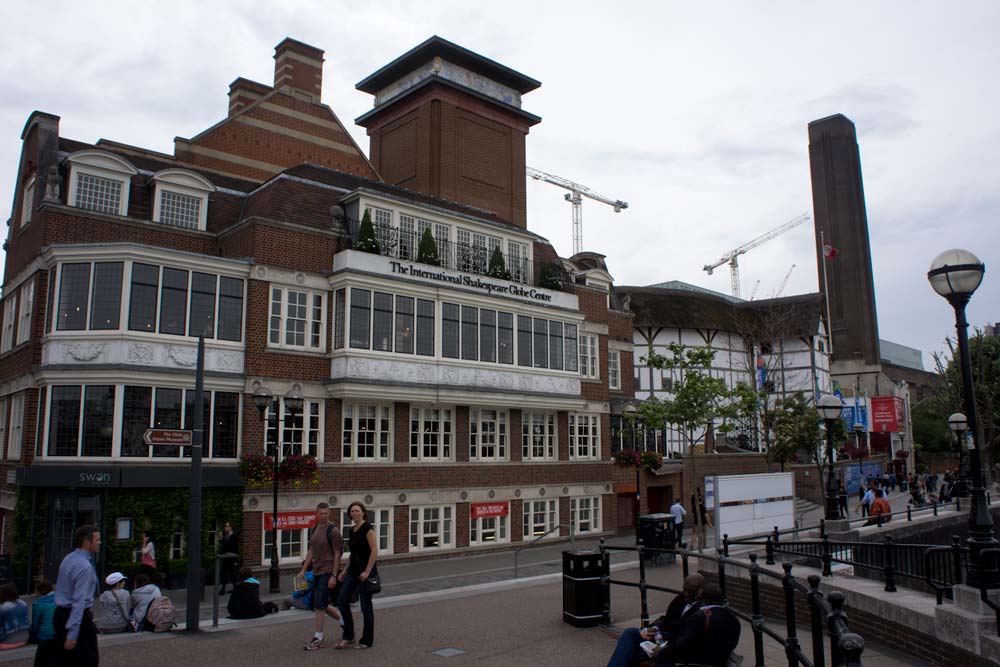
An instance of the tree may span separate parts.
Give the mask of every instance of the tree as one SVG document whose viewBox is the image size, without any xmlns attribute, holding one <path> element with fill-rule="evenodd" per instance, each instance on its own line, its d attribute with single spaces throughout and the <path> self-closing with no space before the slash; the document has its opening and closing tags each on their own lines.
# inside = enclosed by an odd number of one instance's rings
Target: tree
<svg viewBox="0 0 1000 667">
<path fill-rule="evenodd" d="M 1000 447 L 1000 337 L 986 336 L 982 330 L 977 328 L 969 341 L 974 391 L 979 421 L 979 440 L 984 463 L 991 461 L 993 452 Z M 956 341 L 947 338 L 948 356 L 936 351 L 933 356 L 938 372 L 944 380 L 944 387 L 936 394 L 935 399 L 939 414 L 948 415 L 954 412 L 965 412 L 962 396 L 961 362 L 956 358 Z"/>
<path fill-rule="evenodd" d="M 679 343 L 672 343 L 668 345 L 669 355 L 661 355 L 651 350 L 642 360 L 652 368 L 676 371 L 673 385 L 668 398 L 651 397 L 640 405 L 637 415 L 649 428 L 663 428 L 670 424 L 679 430 L 690 448 L 704 439 L 711 427 L 719 421 L 718 431 L 725 432 L 732 430 L 734 421 L 744 416 L 743 411 L 755 400 L 750 396 L 754 391 L 742 382 L 730 391 L 723 378 L 711 376 L 711 365 L 717 351 L 706 347 L 689 348 Z"/>
<path fill-rule="evenodd" d="M 505 280 L 511 280 L 511 275 L 506 267 L 504 258 L 500 250 L 499 245 L 492 250 L 488 265 L 487 275 L 494 278 Z"/>
<path fill-rule="evenodd" d="M 827 459 L 825 454 L 826 434 L 820 427 L 821 421 L 814 403 L 803 391 L 798 391 L 775 402 L 772 412 L 772 425 L 774 441 L 768 451 L 768 460 L 780 463 L 784 472 L 784 464 L 798 456 L 809 460 L 816 465 L 821 479 L 826 472 Z M 846 442 L 847 434 L 843 421 L 839 419 L 832 421 L 832 430 L 834 449 Z"/>
<path fill-rule="evenodd" d="M 438 254 L 437 245 L 429 227 L 424 230 L 419 243 L 417 257 L 418 262 L 435 266 L 440 266 L 440 260 Z"/>
<path fill-rule="evenodd" d="M 558 274 L 552 263 L 546 262 L 540 266 L 538 281 L 539 286 L 546 289 L 556 290 L 560 290 L 562 286 L 559 279 Z"/>
<path fill-rule="evenodd" d="M 948 429 L 947 420 L 950 413 L 944 409 L 943 402 L 932 398 L 912 407 L 911 416 L 913 427 L 913 441 L 919 444 L 922 450 L 938 452 L 954 452 L 956 445 L 954 437 Z"/>
<path fill-rule="evenodd" d="M 353 247 L 356 250 L 377 254 L 381 254 L 381 247 L 375 236 L 374 226 L 372 222 L 369 210 L 366 210 L 362 219 L 359 231 L 358 238 Z"/>
</svg>

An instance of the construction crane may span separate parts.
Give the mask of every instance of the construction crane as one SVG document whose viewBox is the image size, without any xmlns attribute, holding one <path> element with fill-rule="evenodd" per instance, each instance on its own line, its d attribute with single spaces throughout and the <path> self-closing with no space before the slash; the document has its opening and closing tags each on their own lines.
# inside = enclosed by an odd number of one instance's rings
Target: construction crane
<svg viewBox="0 0 1000 667">
<path fill-rule="evenodd" d="M 760 280 L 758 279 L 755 283 L 755 284 L 751 292 L 751 294 L 749 300 L 752 301 L 754 300 L 755 296 L 760 285 Z"/>
<path fill-rule="evenodd" d="M 740 298 L 740 282 L 738 257 L 811 219 L 807 212 L 799 216 L 740 246 L 728 252 L 715 262 L 704 266 L 703 270 L 712 275 L 715 269 L 724 264 L 728 263 L 731 270 L 731 288 L 733 297 Z"/>
<path fill-rule="evenodd" d="M 796 267 L 796 264 L 793 263 L 785 275 L 780 285 L 775 294 L 775 298 L 780 297 L 785 289 L 788 283 L 790 276 Z"/>
<path fill-rule="evenodd" d="M 599 194 L 587 187 L 564 178 L 541 171 L 530 167 L 526 167 L 526 173 L 530 177 L 571 191 L 564 195 L 565 200 L 572 204 L 573 238 L 573 255 L 577 254 L 583 251 L 582 234 L 582 197 L 586 197 L 613 207 L 616 213 L 628 207 L 628 203 L 621 200 L 612 199 Z"/>
</svg>

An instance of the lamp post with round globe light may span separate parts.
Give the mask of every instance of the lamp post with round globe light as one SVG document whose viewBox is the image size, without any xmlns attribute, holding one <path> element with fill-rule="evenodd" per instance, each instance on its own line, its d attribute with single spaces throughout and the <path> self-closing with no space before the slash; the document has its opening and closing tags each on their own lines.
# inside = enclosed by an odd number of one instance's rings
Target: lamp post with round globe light
<svg viewBox="0 0 1000 667">
<path fill-rule="evenodd" d="M 840 418 L 843 410 L 843 404 L 841 399 L 835 395 L 825 395 L 817 403 L 817 409 L 826 426 L 826 450 L 828 471 L 827 475 L 825 499 L 825 520 L 830 521 L 840 519 L 840 508 L 838 498 L 834 464 L 833 424 Z"/>
<path fill-rule="evenodd" d="M 985 266 L 974 254 L 966 250 L 952 249 L 941 253 L 933 260 L 927 275 L 932 288 L 952 305 L 955 313 L 960 365 L 962 373 L 963 398 L 968 429 L 972 435 L 973 445 L 970 451 L 971 479 L 972 484 L 969 523 L 970 534 L 968 542 L 970 552 L 967 582 L 968 586 L 996 588 L 1000 586 L 1000 578 L 995 564 L 980 563 L 979 553 L 984 549 L 997 546 L 992 518 L 987 505 L 983 481 L 977 410 L 972 376 L 966 307 L 972 295 L 982 282 Z"/>
<path fill-rule="evenodd" d="M 961 413 L 954 413 L 948 419 L 948 427 L 955 434 L 958 452 L 958 469 L 954 486 L 954 496 L 964 498 L 969 497 L 969 491 L 967 471 L 965 463 L 965 440 L 964 436 L 968 427 L 967 419 L 965 415 Z"/>
</svg>

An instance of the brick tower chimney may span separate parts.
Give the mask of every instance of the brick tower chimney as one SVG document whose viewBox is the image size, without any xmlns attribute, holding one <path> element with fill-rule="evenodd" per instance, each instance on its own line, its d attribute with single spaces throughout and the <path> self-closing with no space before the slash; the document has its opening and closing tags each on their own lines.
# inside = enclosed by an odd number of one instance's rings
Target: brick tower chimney
<svg viewBox="0 0 1000 667">
<path fill-rule="evenodd" d="M 521 109 L 521 96 L 541 86 L 538 81 L 435 35 L 358 83 L 356 88 L 375 97 L 374 109 L 356 119 L 370 135 L 370 159 L 386 182 L 489 211 L 522 228 L 526 227 L 525 138 L 530 128 L 542 119 Z"/>
<path fill-rule="evenodd" d="M 324 51 L 290 38 L 286 38 L 275 47 L 275 63 L 274 88 L 295 95 L 304 97 L 315 103 L 320 103 L 322 88 L 322 72 Z"/>
</svg>

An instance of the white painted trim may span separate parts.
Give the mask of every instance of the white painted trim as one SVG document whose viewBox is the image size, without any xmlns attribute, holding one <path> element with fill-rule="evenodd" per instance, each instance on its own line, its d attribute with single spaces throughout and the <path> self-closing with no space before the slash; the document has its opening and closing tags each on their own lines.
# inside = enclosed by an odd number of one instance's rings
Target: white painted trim
<svg viewBox="0 0 1000 667">
<path fill-rule="evenodd" d="M 135 260 L 142 263 L 167 264 L 171 268 L 175 268 L 205 272 L 210 271 L 230 277 L 249 278 L 251 265 L 248 260 L 223 258 L 195 253 L 130 243 L 114 243 L 110 244 L 71 244 L 50 246 L 41 253 L 47 266 L 51 268 L 56 262 L 87 261 Z"/>
</svg>

